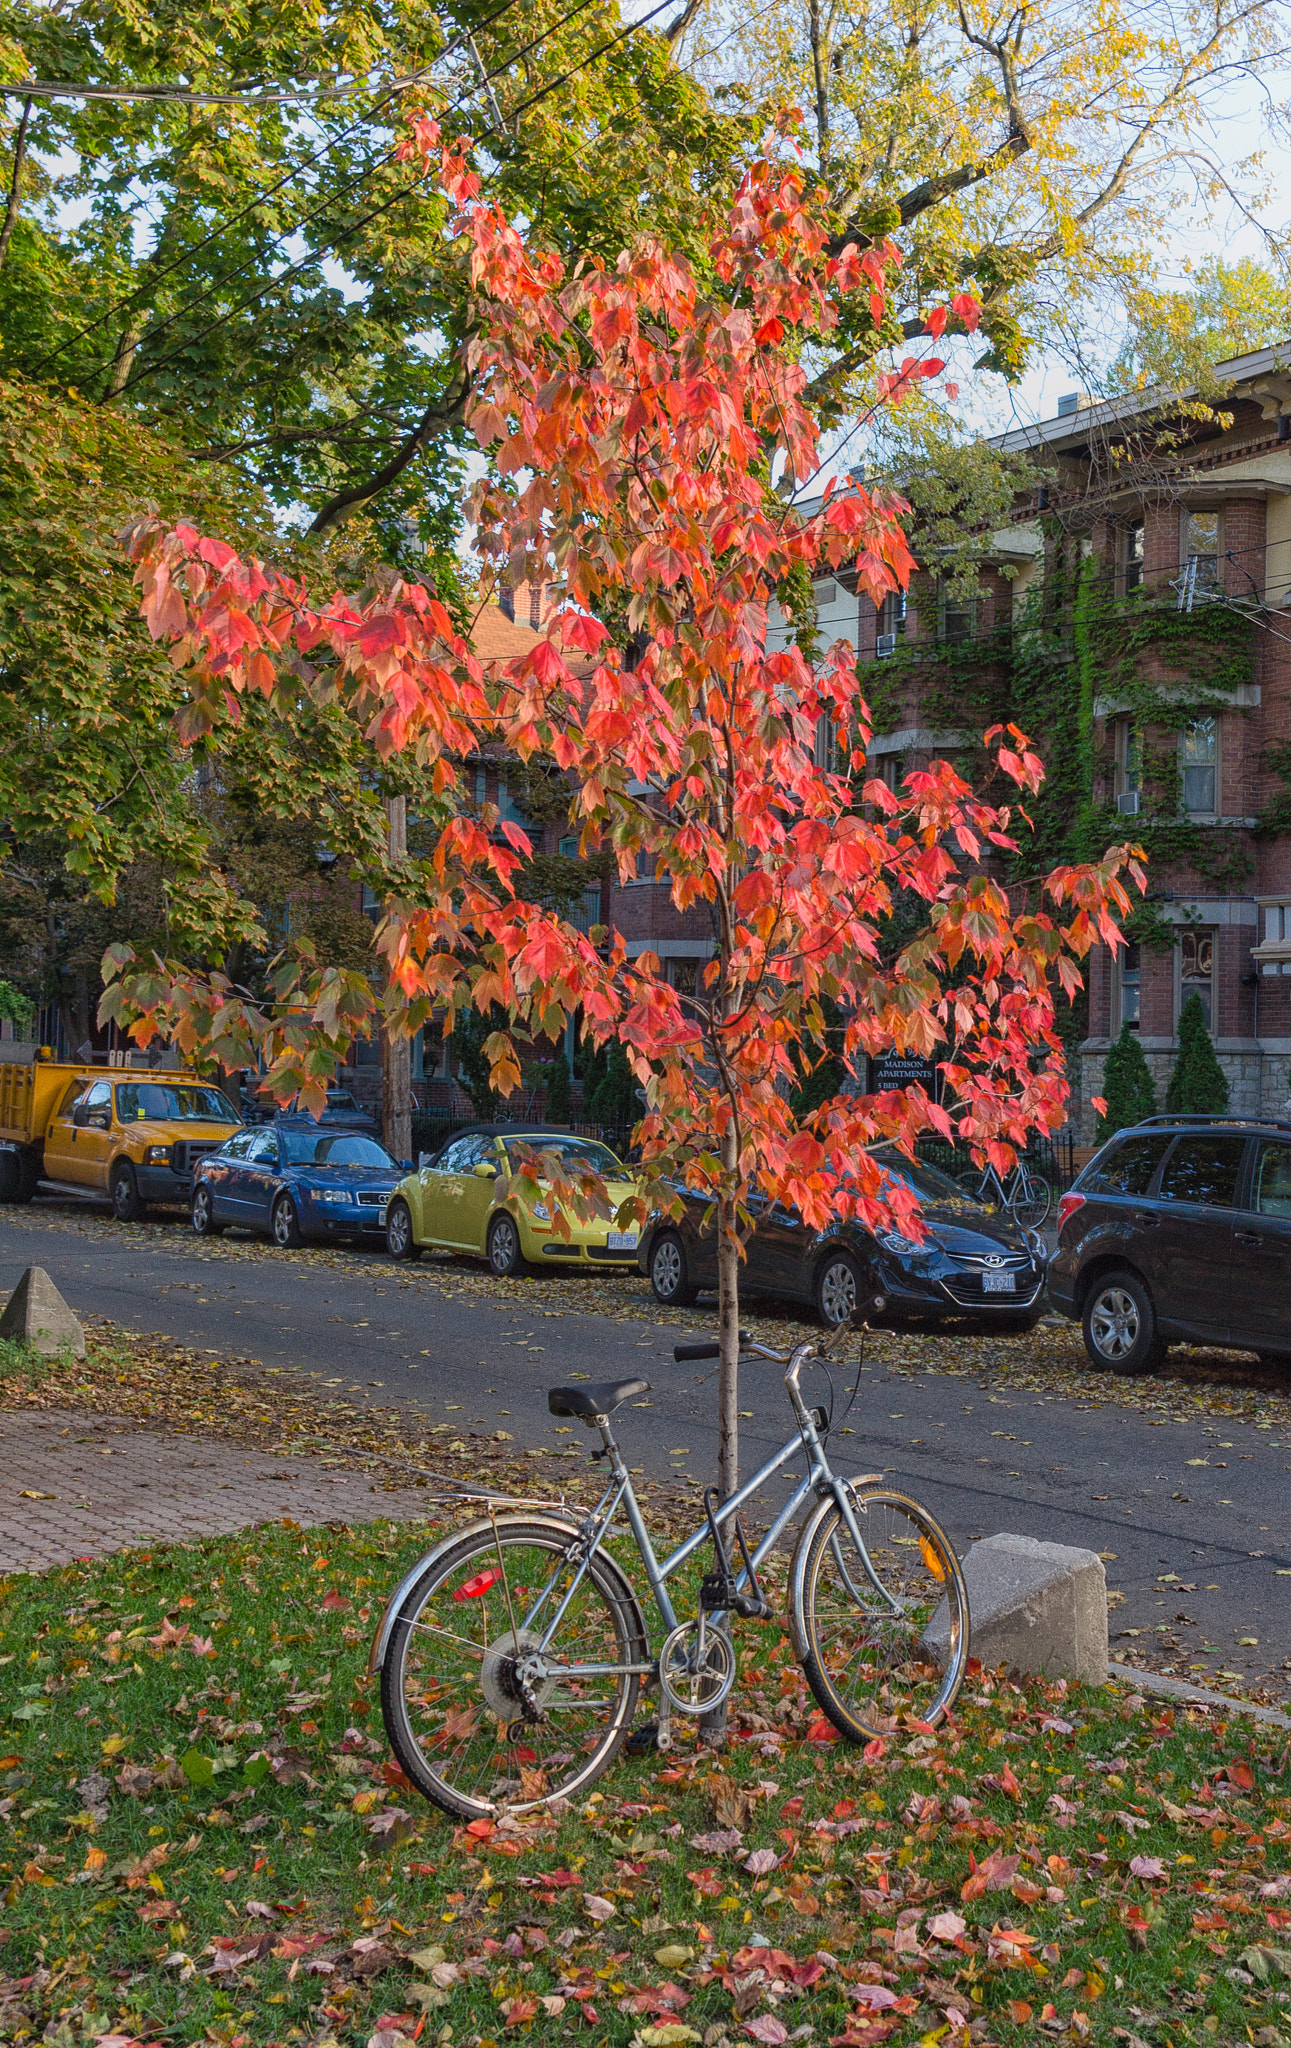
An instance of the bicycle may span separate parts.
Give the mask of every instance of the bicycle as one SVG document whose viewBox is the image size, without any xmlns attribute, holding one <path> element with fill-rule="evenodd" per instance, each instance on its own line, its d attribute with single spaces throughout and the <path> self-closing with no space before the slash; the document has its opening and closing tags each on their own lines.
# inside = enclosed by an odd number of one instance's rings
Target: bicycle
<svg viewBox="0 0 1291 2048">
<path fill-rule="evenodd" d="M 1039 1229 L 1047 1218 L 1052 1200 L 1052 1189 L 1048 1180 L 1030 1170 L 1020 1157 L 1006 1191 L 994 1166 L 989 1165 L 983 1170 L 974 1169 L 956 1176 L 956 1184 L 975 1200 L 986 1203 L 993 1199 L 1010 1212 L 1019 1226 Z"/>
<path fill-rule="evenodd" d="M 968 1660 L 969 1612 L 961 1566 L 945 1533 L 921 1505 L 882 1484 L 882 1473 L 842 1479 L 831 1470 L 824 1448 L 831 1418 L 800 1395 L 799 1376 L 816 1348 L 805 1342 L 787 1354 L 744 1343 L 742 1353 L 786 1363 L 785 1385 L 797 1427 L 787 1443 L 726 1501 L 705 1493 L 706 1522 L 659 1562 L 609 1419 L 621 1403 L 650 1391 L 645 1379 L 549 1390 L 549 1410 L 599 1432 L 610 1475 L 600 1501 L 577 1522 L 556 1512 L 492 1513 L 442 1541 L 415 1564 L 392 1594 L 374 1640 L 369 1670 L 380 1673 L 382 1714 L 392 1751 L 412 1784 L 447 1813 L 470 1820 L 576 1798 L 608 1769 L 629 1735 L 643 1684 L 658 1689 L 657 1748 L 672 1746 L 672 1714 L 710 1714 L 729 1697 L 738 1669 L 728 1618 L 767 1619 L 772 1609 L 757 1572 L 800 1510 L 811 1501 L 789 1570 L 789 1625 L 796 1655 L 823 1713 L 844 1738 L 858 1744 L 895 1731 L 908 1717 L 933 1726 L 950 1711 Z M 739 1515 L 772 1475 L 805 1451 L 808 1469 L 751 1553 Z M 655 1651 L 638 1593 L 606 1543 L 620 1507 L 643 1566 L 663 1637 Z M 694 1618 L 677 1619 L 667 1583 L 709 1540 L 714 1564 L 701 1582 Z M 717 1358 L 717 1344 L 677 1344 L 676 1362 Z M 734 1562 L 722 1532 L 730 1524 L 739 1562 Z"/>
</svg>

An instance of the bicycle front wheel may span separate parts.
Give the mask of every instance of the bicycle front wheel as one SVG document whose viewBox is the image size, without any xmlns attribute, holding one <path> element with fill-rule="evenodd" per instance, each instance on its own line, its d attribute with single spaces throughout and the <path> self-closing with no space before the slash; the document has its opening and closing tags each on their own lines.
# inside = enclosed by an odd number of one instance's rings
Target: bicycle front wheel
<svg viewBox="0 0 1291 2048">
<path fill-rule="evenodd" d="M 965 1195 L 974 1201 L 985 1203 L 989 1200 L 987 1175 L 977 1169 L 973 1169 L 954 1175 L 955 1182 Z"/>
<path fill-rule="evenodd" d="M 841 1734 L 857 1743 L 895 1732 L 906 1715 L 934 1725 L 948 1712 L 962 1684 L 969 1653 L 968 1599 L 960 1565 L 948 1538 L 929 1513 L 908 1497 L 881 1487 L 860 1487 L 854 1492 L 855 1520 L 864 1545 L 859 1551 L 836 1502 L 804 1534 L 805 1554 L 794 1570 L 796 1616 L 805 1674 L 818 1703 Z"/>
<path fill-rule="evenodd" d="M 1010 1203 L 1011 1212 L 1020 1226 L 1038 1229 L 1042 1227 L 1048 1215 L 1052 1199 L 1051 1184 L 1041 1176 L 1028 1174 L 1018 1180 L 1016 1197 Z"/>
<path fill-rule="evenodd" d="M 395 1756 L 418 1790 L 447 1812 L 468 1819 L 533 1809 L 560 1797 L 573 1799 L 603 1773 L 619 1750 L 631 1725 L 648 1650 L 643 1618 L 631 1586 L 611 1557 L 596 1553 L 545 1649 L 540 1647 L 577 1574 L 567 1557 L 578 1532 L 557 1522 L 508 1518 L 490 1529 L 465 1532 L 461 1541 L 435 1554 L 404 1600 L 392 1627 L 381 1669 L 381 1703 L 387 1734 Z"/>
</svg>

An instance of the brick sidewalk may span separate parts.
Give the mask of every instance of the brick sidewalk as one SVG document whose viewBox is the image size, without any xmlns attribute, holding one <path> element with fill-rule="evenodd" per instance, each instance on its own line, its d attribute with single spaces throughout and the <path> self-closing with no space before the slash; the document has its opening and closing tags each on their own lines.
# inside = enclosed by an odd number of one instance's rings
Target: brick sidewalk
<svg viewBox="0 0 1291 2048">
<path fill-rule="evenodd" d="M 384 1491 L 363 1469 L 325 1470 L 321 1460 L 251 1451 L 185 1435 L 144 1430 L 128 1420 L 70 1411 L 44 1410 L 34 1415 L 0 1410 L 0 1572 L 33 1572 L 149 1542 L 189 1541 L 288 1516 L 303 1525 L 385 1519 L 417 1521 L 427 1508 L 415 1491 Z"/>
</svg>

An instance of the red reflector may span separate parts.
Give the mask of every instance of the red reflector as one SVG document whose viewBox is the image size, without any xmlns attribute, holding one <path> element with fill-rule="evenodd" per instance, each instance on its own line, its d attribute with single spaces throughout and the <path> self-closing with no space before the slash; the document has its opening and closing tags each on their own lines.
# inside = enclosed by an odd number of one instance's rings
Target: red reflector
<svg viewBox="0 0 1291 2048">
<path fill-rule="evenodd" d="M 1056 1228 L 1060 1231 L 1068 1218 L 1076 1213 L 1086 1200 L 1083 1194 L 1069 1192 L 1061 1197 L 1056 1214 Z"/>
<path fill-rule="evenodd" d="M 502 1578 L 502 1570 L 497 1567 L 491 1567 L 467 1580 L 453 1593 L 453 1600 L 459 1602 L 480 1597 Z"/>
</svg>

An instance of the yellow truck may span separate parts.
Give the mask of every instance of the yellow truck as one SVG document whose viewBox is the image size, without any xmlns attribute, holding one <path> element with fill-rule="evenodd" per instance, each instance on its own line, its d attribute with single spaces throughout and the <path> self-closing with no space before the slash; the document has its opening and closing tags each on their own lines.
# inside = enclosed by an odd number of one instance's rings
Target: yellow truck
<svg viewBox="0 0 1291 2048">
<path fill-rule="evenodd" d="M 224 1144 L 243 1121 L 222 1091 L 184 1071 L 57 1062 L 46 1048 L 0 1046 L 0 1202 L 29 1202 L 41 1182 L 108 1197 L 119 1221 L 135 1221 L 143 1216 L 148 1201 L 188 1204 L 195 1161 Z"/>
</svg>

